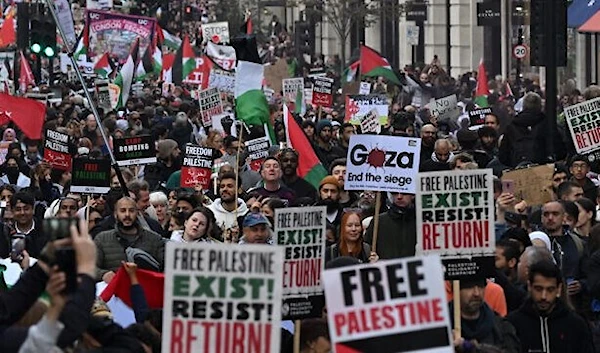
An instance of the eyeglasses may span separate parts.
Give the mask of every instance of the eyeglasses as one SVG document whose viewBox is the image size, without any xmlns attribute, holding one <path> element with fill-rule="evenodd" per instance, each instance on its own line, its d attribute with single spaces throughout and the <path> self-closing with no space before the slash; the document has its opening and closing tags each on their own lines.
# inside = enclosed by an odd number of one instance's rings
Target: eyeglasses
<svg viewBox="0 0 600 353">
<path fill-rule="evenodd" d="M 583 169 L 588 168 L 588 164 L 586 163 L 576 163 L 578 164 L 573 164 L 570 166 L 574 169 L 581 169 L 579 170 Z"/>
</svg>

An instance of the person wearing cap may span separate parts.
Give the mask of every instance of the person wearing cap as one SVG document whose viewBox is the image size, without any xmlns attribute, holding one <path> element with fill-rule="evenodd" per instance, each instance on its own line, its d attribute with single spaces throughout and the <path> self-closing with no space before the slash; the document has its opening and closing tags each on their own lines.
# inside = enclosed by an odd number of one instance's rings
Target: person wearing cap
<svg viewBox="0 0 600 353">
<path fill-rule="evenodd" d="M 338 228 L 340 224 L 343 213 L 342 208 L 339 202 L 341 187 L 336 176 L 328 175 L 322 179 L 319 185 L 319 200 L 314 204 L 320 206 L 326 206 L 327 218 L 327 222 Z"/>
<path fill-rule="evenodd" d="M 263 197 L 274 197 L 282 199 L 288 205 L 294 201 L 296 197 L 295 192 L 281 183 L 282 172 L 279 160 L 273 156 L 269 156 L 263 162 L 260 169 L 260 174 L 262 178 L 262 186 L 257 187 L 249 190 L 248 193 L 254 192 Z"/>
<path fill-rule="evenodd" d="M 328 120 L 321 120 L 316 124 L 315 141 L 313 144 L 313 148 L 315 152 L 325 169 L 329 169 L 330 164 L 334 159 L 345 157 L 344 152 L 341 148 L 332 144 L 332 123 Z"/>
<path fill-rule="evenodd" d="M 243 234 L 239 241 L 239 244 L 274 244 L 270 230 L 270 224 L 267 218 L 263 214 L 256 212 L 250 212 L 245 217 L 243 221 Z"/>
<path fill-rule="evenodd" d="M 589 161 L 586 156 L 579 154 L 574 156 L 570 161 L 570 172 L 572 176 L 570 180 L 573 181 L 583 188 L 584 196 L 591 200 L 596 200 L 597 196 L 597 191 L 596 186 L 587 176 L 587 175 L 591 168 Z"/>
</svg>

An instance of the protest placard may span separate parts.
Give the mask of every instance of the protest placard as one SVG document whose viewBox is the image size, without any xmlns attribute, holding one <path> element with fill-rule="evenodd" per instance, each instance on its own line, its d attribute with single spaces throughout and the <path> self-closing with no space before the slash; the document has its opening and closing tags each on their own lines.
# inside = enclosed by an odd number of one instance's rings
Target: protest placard
<svg viewBox="0 0 600 353">
<path fill-rule="evenodd" d="M 282 90 L 282 85 L 283 79 L 290 77 L 288 70 L 288 65 L 286 59 L 280 58 L 275 64 L 269 65 L 265 65 L 264 74 L 265 84 L 271 88 L 279 95 Z"/>
<path fill-rule="evenodd" d="M 225 70 L 234 70 L 236 63 L 236 55 L 235 48 L 231 46 L 214 44 L 212 41 L 209 41 L 206 46 L 206 55 L 219 67 Z"/>
<path fill-rule="evenodd" d="M 141 136 L 136 136 L 119 139 L 114 139 L 114 154 L 119 166 L 141 165 L 155 163 L 157 162 L 156 154 L 155 139 L 150 135 L 139 135 Z"/>
<path fill-rule="evenodd" d="M 48 162 L 52 167 L 59 170 L 67 171 L 71 171 L 72 157 L 70 153 L 68 144 L 69 138 L 68 134 L 66 134 L 53 130 L 48 129 L 46 132 L 46 136 L 44 144 L 44 161 Z"/>
<path fill-rule="evenodd" d="M 514 187 L 514 194 L 516 198 L 526 201 L 529 206 L 537 206 L 542 205 L 552 200 L 553 196 L 552 184 L 552 180 L 555 168 L 553 164 L 547 164 L 507 171 L 503 172 L 502 180 L 512 180 Z"/>
<path fill-rule="evenodd" d="M 205 43 L 209 40 L 216 44 L 221 43 L 228 43 L 230 39 L 229 26 L 228 22 L 215 22 L 211 23 L 203 24 L 201 26 L 203 41 Z"/>
<path fill-rule="evenodd" d="M 326 77 L 315 77 L 313 87 L 312 104 L 316 106 L 326 107 L 330 107 L 333 103 L 333 86 L 334 80 L 330 78 Z"/>
<path fill-rule="evenodd" d="M 213 116 L 223 116 L 224 112 L 220 93 L 216 86 L 199 92 L 199 102 L 202 125 L 205 127 L 208 127 L 212 125 Z"/>
<path fill-rule="evenodd" d="M 208 58 L 204 55 L 195 58 L 196 65 L 194 69 L 188 76 L 184 78 L 182 82 L 188 84 L 192 85 L 197 86 L 201 89 L 205 89 L 209 87 L 208 86 L 210 76 L 210 72 L 213 65 Z"/>
<path fill-rule="evenodd" d="M 574 105 L 564 108 L 564 113 L 577 153 L 582 154 L 588 153 L 600 149 L 600 97 Z"/>
<path fill-rule="evenodd" d="M 275 210 L 275 229 L 277 240 L 277 244 L 285 250 L 285 259 L 283 267 L 283 291 L 282 320 L 299 320 L 314 317 L 321 317 L 324 304 L 324 292 L 321 279 L 321 274 L 324 268 L 326 221 L 326 206 L 318 206 L 316 207 L 300 207 L 280 209 Z"/>
<path fill-rule="evenodd" d="M 362 117 L 360 123 L 361 131 L 364 135 L 366 133 L 370 133 L 379 134 L 381 131 L 381 124 L 379 123 L 379 119 L 378 114 L 376 109 L 373 109 L 366 115 Z"/>
<path fill-rule="evenodd" d="M 245 142 L 246 148 L 249 154 L 248 157 L 250 159 L 249 168 L 255 171 L 259 171 L 262 163 L 269 154 L 269 149 L 271 144 L 269 137 L 265 136 L 251 140 Z"/>
<path fill-rule="evenodd" d="M 282 80 L 283 94 L 284 101 L 287 103 L 295 104 L 297 98 L 298 92 L 304 93 L 304 78 L 291 78 Z"/>
<path fill-rule="evenodd" d="M 210 72 L 209 81 L 209 87 L 215 87 L 221 92 L 233 95 L 234 94 L 235 80 L 235 73 L 217 69 L 213 67 Z"/>
<path fill-rule="evenodd" d="M 448 119 L 453 120 L 458 118 L 461 114 L 461 109 L 457 105 L 457 98 L 455 94 L 438 99 L 432 99 L 426 106 L 430 111 L 432 116 L 436 116 L 440 120 L 446 120 Z"/>
<path fill-rule="evenodd" d="M 425 173 L 420 173 L 418 177 L 416 205 L 417 221 L 417 254 L 440 254 L 446 267 L 446 279 L 460 279 L 475 275 L 492 275 L 494 271 L 495 239 L 494 225 L 495 217 L 494 195 L 492 169 L 483 170 L 460 170 Z"/>
<path fill-rule="evenodd" d="M 383 125 L 387 123 L 389 109 L 386 95 L 369 94 L 369 95 L 346 95 L 345 114 L 344 120 L 358 126 L 362 118 L 374 109 L 376 109 L 379 119 L 379 123 Z"/>
<path fill-rule="evenodd" d="M 439 256 L 431 256 L 407 258 L 326 270 L 323 274 L 327 305 L 327 313 L 332 344 L 336 353 L 349 352 L 369 353 L 374 352 L 422 352 L 453 353 L 449 313 L 440 260 Z"/>
<path fill-rule="evenodd" d="M 283 248 L 266 245 L 242 245 L 199 243 L 183 243 L 169 242 L 166 246 L 162 349 L 162 353 L 190 353 L 194 352 L 213 353 L 278 353 L 280 348 L 281 326 L 280 328 L 283 259 Z"/>
<path fill-rule="evenodd" d="M 347 171 L 344 184 L 346 190 L 364 190 L 397 192 L 414 194 L 416 190 L 415 184 L 419 166 L 421 147 L 421 139 L 392 136 L 374 135 L 351 135 L 349 146 L 349 151 L 347 157 Z"/>
<path fill-rule="evenodd" d="M 110 191 L 110 183 L 111 167 L 110 160 L 105 159 L 74 158 L 72 162 L 72 180 L 70 189 L 72 192 L 105 194 Z"/>
<path fill-rule="evenodd" d="M 111 110 L 112 106 L 111 105 L 111 100 L 109 88 L 109 80 L 95 80 L 95 84 L 97 103 L 98 107 L 103 109 L 107 111 Z"/>
<path fill-rule="evenodd" d="M 483 125 L 485 122 L 485 116 L 492 113 L 492 109 L 488 107 L 489 108 L 482 108 L 469 111 L 470 125 L 470 126 L 474 126 Z"/>
<path fill-rule="evenodd" d="M 181 187 L 188 187 L 193 188 L 200 184 L 203 190 L 207 190 L 209 186 L 213 161 L 213 156 L 214 150 L 211 148 L 198 146 L 191 144 L 187 144 L 185 148 L 185 152 L 181 170 L 181 179 L 180 183 Z"/>
<path fill-rule="evenodd" d="M 360 82 L 360 84 L 358 94 L 361 95 L 366 95 L 370 94 L 371 90 L 371 83 L 367 82 Z"/>
</svg>

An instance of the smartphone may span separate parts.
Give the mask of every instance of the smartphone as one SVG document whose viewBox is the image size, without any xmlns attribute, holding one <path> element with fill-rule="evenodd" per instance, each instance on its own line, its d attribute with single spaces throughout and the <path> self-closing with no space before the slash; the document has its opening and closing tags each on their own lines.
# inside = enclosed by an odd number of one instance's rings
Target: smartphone
<svg viewBox="0 0 600 353">
<path fill-rule="evenodd" d="M 505 193 L 515 194 L 515 185 L 514 180 L 502 180 L 502 192 Z"/>
<path fill-rule="evenodd" d="M 25 249 L 26 244 L 25 239 L 25 237 L 21 234 L 17 234 L 12 237 L 11 242 L 11 248 L 10 257 L 12 262 L 16 262 L 20 263 L 23 259 L 23 252 Z"/>
<path fill-rule="evenodd" d="M 65 294 L 69 294 L 75 292 L 77 288 L 77 270 L 76 257 L 75 250 L 71 247 L 65 247 L 56 249 L 55 254 L 56 256 L 55 261 L 55 265 L 57 265 L 60 271 L 65 272 L 66 282 L 66 286 L 63 292 Z"/>
<path fill-rule="evenodd" d="M 72 224 L 78 227 L 79 219 L 77 218 L 48 218 L 43 220 L 42 225 L 43 232 L 49 237 L 50 241 L 53 241 L 59 239 L 70 238 L 70 228 Z"/>
</svg>

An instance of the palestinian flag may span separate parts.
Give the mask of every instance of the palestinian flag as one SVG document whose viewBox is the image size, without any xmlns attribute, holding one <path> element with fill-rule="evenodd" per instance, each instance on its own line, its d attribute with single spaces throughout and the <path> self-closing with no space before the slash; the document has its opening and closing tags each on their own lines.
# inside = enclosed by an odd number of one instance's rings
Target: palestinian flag
<svg viewBox="0 0 600 353">
<path fill-rule="evenodd" d="M 479 65 L 478 70 L 476 90 L 475 94 L 474 103 L 481 108 L 484 108 L 489 106 L 487 99 L 489 94 L 489 90 L 486 71 L 484 66 L 483 59 L 481 59 Z"/>
<path fill-rule="evenodd" d="M 357 76 L 358 71 L 360 64 L 360 60 L 354 62 L 348 67 L 344 70 L 342 77 L 347 83 L 355 81 Z"/>
<path fill-rule="evenodd" d="M 241 121 L 248 125 L 255 126 L 266 126 L 272 143 L 276 144 L 275 134 L 270 121 L 270 114 L 267 100 L 262 89 L 262 83 L 264 79 L 264 67 L 262 64 L 246 61 L 238 61 L 236 70 L 234 91 L 236 115 L 237 120 Z"/>
<path fill-rule="evenodd" d="M 181 85 L 184 80 L 196 69 L 196 58 L 188 36 L 186 35 L 183 40 L 182 44 L 177 51 L 175 55 L 172 72 L 172 77 L 174 85 Z"/>
<path fill-rule="evenodd" d="M 163 54 L 162 59 L 161 80 L 165 82 L 172 83 L 173 81 L 173 66 L 175 59 L 175 54 L 170 53 L 168 54 Z"/>
<path fill-rule="evenodd" d="M 136 63 L 133 56 L 139 51 L 139 39 L 132 49 L 126 61 L 121 68 L 120 72 L 115 79 L 114 84 L 119 87 L 119 97 L 117 103 L 116 110 L 124 106 L 128 100 L 130 91 L 134 76 Z"/>
<path fill-rule="evenodd" d="M 243 24 L 240 29 L 241 33 L 250 35 L 251 34 L 253 33 L 253 25 L 252 20 L 250 16 L 247 16 L 247 18 L 245 22 Z"/>
<path fill-rule="evenodd" d="M 302 150 L 299 154 L 297 172 L 299 177 L 304 179 L 317 189 L 322 179 L 327 176 L 327 172 L 314 151 L 308 139 L 303 131 L 291 114 L 288 107 L 284 103 L 283 119 L 285 127 L 287 144 L 290 148 L 296 149 L 297 151 Z"/>
<path fill-rule="evenodd" d="M 360 72 L 361 76 L 373 77 L 377 77 L 381 76 L 385 78 L 389 81 L 401 87 L 401 82 L 393 71 L 388 61 L 374 50 L 364 45 L 361 45 L 360 56 Z"/>
<path fill-rule="evenodd" d="M 99 60 L 95 63 L 94 68 L 94 72 L 101 78 L 108 78 L 111 72 L 112 74 L 113 68 L 108 53 L 105 53 L 105 54 L 101 56 Z"/>
<path fill-rule="evenodd" d="M 11 10 L 6 17 L 0 29 L 0 47 L 7 47 L 11 45 L 16 44 L 16 24 L 14 18 L 13 12 Z M 9 7 L 12 8 L 12 6 Z"/>
<path fill-rule="evenodd" d="M 138 269 L 136 274 L 138 278 L 139 283 L 143 290 L 148 306 L 152 309 L 160 309 L 163 307 L 164 289 L 164 274 L 146 270 Z M 120 298 L 124 303 L 130 307 L 132 307 L 132 302 L 130 294 L 131 283 L 128 275 L 122 266 L 120 267 L 115 276 L 100 295 L 101 299 L 107 302 L 114 296 Z"/>
<path fill-rule="evenodd" d="M 145 79 L 150 75 L 154 75 L 158 76 L 161 70 L 160 63 L 156 61 L 155 53 L 156 47 L 152 46 L 148 46 L 143 55 L 140 62 L 138 63 L 135 76 L 135 81 L 141 81 Z M 162 54 L 161 56 L 162 60 Z"/>
<path fill-rule="evenodd" d="M 172 50 L 178 50 L 182 43 L 182 41 L 180 38 L 176 36 L 171 34 L 157 25 L 156 27 L 157 29 L 158 43 L 162 46 L 166 47 Z"/>
<path fill-rule="evenodd" d="M 75 61 L 81 61 L 80 56 L 85 54 L 86 58 L 83 58 L 83 61 L 87 61 L 87 53 L 89 46 L 89 37 L 88 26 L 86 25 L 81 35 L 77 42 L 77 45 L 74 54 Z"/>
</svg>

